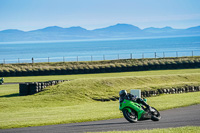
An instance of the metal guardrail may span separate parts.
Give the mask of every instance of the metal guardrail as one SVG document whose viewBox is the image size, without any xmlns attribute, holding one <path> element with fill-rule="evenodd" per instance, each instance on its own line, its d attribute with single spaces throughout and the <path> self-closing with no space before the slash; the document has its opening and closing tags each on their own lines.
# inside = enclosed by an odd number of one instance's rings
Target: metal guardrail
<svg viewBox="0 0 200 133">
<path fill-rule="evenodd" d="M 191 51 L 177 51 L 159 52 L 153 52 L 135 53 L 137 52 L 131 53 L 114 54 L 96 55 L 76 56 L 64 57 L 66 56 L 60 57 L 53 57 L 39 58 L 35 58 L 33 57 L 29 59 L 20 58 L 14 59 L 0 59 L 0 64 L 18 63 L 33 63 L 46 62 L 50 63 L 51 62 L 71 62 L 88 61 L 94 61 L 107 60 L 111 60 L 128 59 L 133 59 L 150 58 L 157 58 L 174 57 L 178 57 L 195 56 L 200 56 L 200 50 L 193 50 Z"/>
</svg>

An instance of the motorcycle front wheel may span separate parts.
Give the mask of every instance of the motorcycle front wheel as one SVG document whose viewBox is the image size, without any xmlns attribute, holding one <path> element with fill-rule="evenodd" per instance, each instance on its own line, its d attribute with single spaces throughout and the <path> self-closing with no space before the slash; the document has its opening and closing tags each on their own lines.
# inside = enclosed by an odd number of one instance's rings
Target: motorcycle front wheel
<svg viewBox="0 0 200 133">
<path fill-rule="evenodd" d="M 154 121 L 159 121 L 161 118 L 161 116 L 158 110 L 157 111 L 154 107 L 150 107 L 154 110 L 152 113 L 151 120 Z"/>
<path fill-rule="evenodd" d="M 124 116 L 126 120 L 132 123 L 139 121 L 138 120 L 137 113 L 135 111 L 131 109 L 131 112 L 130 112 L 126 109 L 125 109 L 122 111 Z"/>
</svg>

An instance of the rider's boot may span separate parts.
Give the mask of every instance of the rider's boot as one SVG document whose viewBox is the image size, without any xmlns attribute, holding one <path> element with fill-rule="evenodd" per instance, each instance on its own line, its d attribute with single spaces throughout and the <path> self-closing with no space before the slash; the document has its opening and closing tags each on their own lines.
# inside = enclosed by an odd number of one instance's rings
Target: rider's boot
<svg viewBox="0 0 200 133">
<path fill-rule="evenodd" d="M 148 104 L 147 108 L 150 112 L 154 112 L 154 111 Z"/>
</svg>

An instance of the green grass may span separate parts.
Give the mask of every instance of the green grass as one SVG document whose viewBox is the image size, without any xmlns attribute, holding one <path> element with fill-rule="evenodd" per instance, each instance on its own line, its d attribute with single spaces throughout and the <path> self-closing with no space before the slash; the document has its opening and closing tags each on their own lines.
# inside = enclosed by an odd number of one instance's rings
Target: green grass
<svg viewBox="0 0 200 133">
<path fill-rule="evenodd" d="M 18 96 L 19 94 L 19 85 L 14 84 L 12 85 L 0 85 L 0 98 L 3 97 L 7 97 Z"/>
<path fill-rule="evenodd" d="M 33 82 L 40 81 L 57 80 L 68 80 L 77 79 L 94 78 L 103 78 L 108 77 L 106 78 L 115 77 L 130 77 L 147 76 L 151 76 L 168 75 L 175 75 L 192 74 L 200 74 L 200 69 L 198 68 L 196 69 L 187 69 L 169 70 L 162 70 L 146 71 L 130 72 L 112 73 L 93 74 L 86 74 L 68 75 L 63 75 L 45 76 L 33 76 L 15 77 L 6 77 L 4 78 L 5 83 L 16 82 Z"/>
<path fill-rule="evenodd" d="M 93 99 L 109 99 L 114 97 L 118 97 L 118 92 L 123 89 L 130 91 L 131 89 L 135 89 L 148 90 L 161 88 L 181 86 L 194 84 L 199 85 L 200 81 L 200 74 L 187 74 L 183 75 L 170 75 L 154 76 L 124 77 L 104 78 L 82 79 L 78 79 L 67 82 L 65 82 L 57 86 L 55 86 L 48 90 L 41 93 L 39 95 L 54 94 L 60 95 L 60 97 L 67 95 L 69 99 L 71 99 L 75 96 L 80 98 L 80 100 Z"/>
<path fill-rule="evenodd" d="M 21 97 L 20 96 L 6 97 L 1 97 L 0 104 L 0 129 L 8 128 L 12 128 L 34 126 L 49 125 L 67 123 L 71 123 L 88 121 L 92 121 L 108 119 L 119 118 L 123 117 L 119 110 L 118 111 L 119 105 L 118 101 L 105 102 L 101 102 L 93 101 L 90 98 L 80 97 L 76 95 L 71 96 L 68 92 L 75 91 L 73 90 L 67 90 L 66 93 L 60 93 L 58 94 L 53 91 L 54 87 L 49 91 L 45 91 L 39 94 L 29 96 L 25 96 Z M 158 97 L 154 97 L 148 98 L 149 104 L 155 107 L 159 110 L 163 110 L 173 108 L 185 106 L 197 104 L 200 104 L 200 92 L 189 93 L 168 95 L 163 95 Z M 62 85 L 54 86 L 58 88 L 65 84 L 60 84 Z M 90 94 L 90 92 L 85 92 L 86 95 Z M 175 103 L 173 99 L 177 99 Z M 197 100 L 190 100 L 195 99 Z"/>
<path fill-rule="evenodd" d="M 153 71 L 122 73 L 96 74 L 80 75 L 52 76 L 28 77 L 13 77 L 5 78 L 5 82 L 13 82 L 20 81 L 18 82 L 31 81 L 43 81 L 59 79 L 74 79 L 71 81 L 65 82 L 58 85 L 45 88 L 45 91 L 33 95 L 25 96 L 19 96 L 19 85 L 0 85 L 0 129 L 34 126 L 49 125 L 65 123 L 69 123 L 110 119 L 123 117 L 118 109 L 119 104 L 118 101 L 102 102 L 98 102 L 92 99 L 110 98 L 117 97 L 119 90 L 124 89 L 128 90 L 138 88 L 143 90 L 154 89 L 164 87 L 182 86 L 188 84 L 194 84 L 199 85 L 200 81 L 200 69 L 184 69 L 180 70 Z M 162 110 L 192 105 L 196 104 L 200 104 L 200 92 L 195 92 L 191 93 L 166 95 L 160 95 L 162 96 L 148 98 L 148 103 L 159 110 Z M 176 99 L 175 103 L 173 99 Z"/>
<path fill-rule="evenodd" d="M 170 128 L 160 129 L 145 130 L 129 131 L 116 131 L 100 132 L 94 132 L 97 133 L 196 133 L 200 132 L 200 127 L 196 126 L 187 126 L 185 127 Z M 92 132 L 87 132 L 90 133 Z"/>
</svg>

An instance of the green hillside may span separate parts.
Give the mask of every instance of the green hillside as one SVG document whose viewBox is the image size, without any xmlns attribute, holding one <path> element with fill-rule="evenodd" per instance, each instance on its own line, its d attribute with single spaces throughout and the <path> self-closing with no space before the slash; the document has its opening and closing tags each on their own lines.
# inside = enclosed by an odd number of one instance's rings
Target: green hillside
<svg viewBox="0 0 200 133">
<path fill-rule="evenodd" d="M 162 87 L 170 87 L 190 85 L 200 85 L 200 69 L 184 69 L 180 70 L 154 71 L 123 73 L 95 74 L 83 75 L 67 75 L 65 78 L 73 80 L 67 81 L 57 85 L 48 87 L 43 91 L 34 95 L 23 96 L 19 96 L 19 87 L 17 84 L 11 85 L 0 85 L 0 128 L 9 128 L 20 127 L 37 126 L 79 122 L 119 118 L 123 117 L 118 108 L 119 104 L 118 101 L 114 101 L 102 102 L 94 100 L 96 99 L 115 99 L 118 95 L 119 90 L 124 89 L 130 91 L 130 89 L 140 89 L 145 90 L 154 89 Z M 192 105 L 200 103 L 200 92 L 193 92 L 189 93 L 164 95 L 159 95 L 161 96 L 147 98 L 149 104 L 160 110 Z M 34 77 L 9 77 L 4 79 L 10 81 L 15 78 L 22 82 L 26 80 L 34 80 Z M 35 80 L 55 78 L 64 78 L 57 76 L 44 76 L 39 77 L 35 77 Z"/>
</svg>

